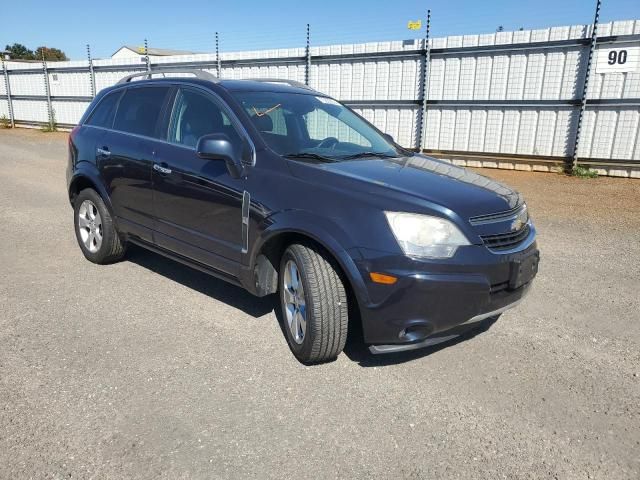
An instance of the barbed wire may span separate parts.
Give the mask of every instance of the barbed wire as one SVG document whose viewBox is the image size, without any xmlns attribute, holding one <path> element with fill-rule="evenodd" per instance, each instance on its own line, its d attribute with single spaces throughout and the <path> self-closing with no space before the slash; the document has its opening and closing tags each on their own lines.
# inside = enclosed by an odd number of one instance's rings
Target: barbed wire
<svg viewBox="0 0 640 480">
<path fill-rule="evenodd" d="M 252 28 L 244 24 L 232 25 L 217 25 L 211 21 L 211 30 L 189 31 L 182 32 L 176 28 L 153 32 L 144 32 L 138 36 L 128 35 L 123 45 L 141 46 L 146 35 L 151 47 L 190 51 L 196 53 L 215 53 L 215 31 L 219 32 L 221 53 L 228 52 L 271 49 L 304 48 L 306 41 L 306 20 L 296 23 L 289 22 L 271 23 Z M 513 21 L 513 15 L 502 14 L 501 11 L 488 9 L 470 18 L 453 9 L 432 13 L 432 38 L 456 35 L 492 33 L 501 28 L 505 31 L 528 30 L 558 26 L 590 24 L 592 14 L 590 6 L 579 9 L 559 2 L 554 8 L 555 23 L 551 25 L 540 15 L 530 16 L 525 13 L 534 8 L 521 5 L 523 22 Z M 310 18 L 312 47 L 332 45 L 422 39 L 424 30 L 407 30 L 407 21 L 421 20 L 424 29 L 426 11 L 407 16 L 405 12 L 394 18 L 381 18 L 377 12 L 364 12 L 356 18 L 340 16 L 319 19 L 315 22 Z M 110 56 L 120 45 L 114 45 L 112 50 L 99 49 L 96 53 L 96 57 Z M 609 21 L 606 9 L 603 9 L 603 23 Z M 502 21 L 503 16 L 509 18 L 509 22 Z M 478 29 L 479 23 L 485 27 Z M 608 13 L 615 15 L 615 10 Z"/>
<path fill-rule="evenodd" d="M 148 38 L 152 47 L 179 49 L 197 52 L 209 53 L 215 50 L 215 30 L 220 34 L 220 50 L 224 52 L 246 50 L 254 50 L 304 47 L 306 23 L 300 22 L 299 26 L 288 23 L 281 25 L 262 26 L 258 29 L 250 30 L 244 27 L 230 28 L 226 26 L 217 30 L 214 24 L 211 31 L 191 32 L 180 34 L 165 32 L 150 34 Z M 361 16 L 355 22 L 351 19 L 341 18 L 335 19 L 329 27 L 321 22 L 317 24 L 311 23 L 311 46 L 361 43 L 422 38 L 422 32 L 405 28 L 407 21 L 422 19 L 420 14 L 402 21 L 382 19 L 372 16 Z M 456 13 L 455 17 L 449 12 L 439 18 L 435 12 L 432 27 L 434 37 L 457 35 L 492 33 L 501 27 L 506 31 L 514 31 L 522 28 L 526 30 L 554 26 L 524 23 L 505 24 L 500 22 L 500 16 L 494 13 L 475 15 L 473 19 L 466 19 Z M 557 26 L 585 24 L 589 23 L 590 9 L 580 12 L 560 6 L 558 11 L 573 15 L 574 21 L 558 22 Z M 486 28 L 479 32 L 477 27 L 479 19 L 485 19 Z M 136 45 L 142 42 L 138 40 L 129 43 Z"/>
</svg>

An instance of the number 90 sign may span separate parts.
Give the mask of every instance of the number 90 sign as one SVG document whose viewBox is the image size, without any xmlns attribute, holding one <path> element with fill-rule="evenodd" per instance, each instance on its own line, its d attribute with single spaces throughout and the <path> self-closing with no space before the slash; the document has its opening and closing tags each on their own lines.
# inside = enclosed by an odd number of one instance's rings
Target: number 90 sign
<svg viewBox="0 0 640 480">
<path fill-rule="evenodd" d="M 626 63 L 628 55 L 628 51 L 623 49 L 619 50 L 610 50 L 608 54 L 608 65 L 616 65 L 614 64 L 623 65 Z"/>
<path fill-rule="evenodd" d="M 596 59 L 596 73 L 602 73 L 631 72 L 640 71 L 640 46 L 634 46 L 615 47 L 614 48 L 602 46 L 598 48 Z"/>
</svg>

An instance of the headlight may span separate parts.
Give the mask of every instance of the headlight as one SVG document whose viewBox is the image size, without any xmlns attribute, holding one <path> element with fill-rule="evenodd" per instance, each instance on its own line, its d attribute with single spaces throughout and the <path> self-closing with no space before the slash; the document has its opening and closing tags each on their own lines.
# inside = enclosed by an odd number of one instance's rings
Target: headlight
<svg viewBox="0 0 640 480">
<path fill-rule="evenodd" d="M 395 237 L 405 254 L 412 256 L 435 258 L 451 258 L 455 253 L 458 246 L 471 245 L 462 232 L 451 222 L 442 218 L 418 214 L 398 212 L 385 212 L 387 220 Z"/>
</svg>

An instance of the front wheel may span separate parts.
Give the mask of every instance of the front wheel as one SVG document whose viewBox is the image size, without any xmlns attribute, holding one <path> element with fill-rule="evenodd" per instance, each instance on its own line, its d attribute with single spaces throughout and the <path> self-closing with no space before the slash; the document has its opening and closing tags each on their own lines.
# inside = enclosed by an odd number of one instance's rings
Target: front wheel
<svg viewBox="0 0 640 480">
<path fill-rule="evenodd" d="M 318 363 L 334 360 L 344 348 L 347 336 L 348 316 L 348 307 L 345 287 L 332 262 L 315 247 L 295 244 L 287 248 L 282 257 L 279 274 L 279 289 L 285 333 L 290 347 L 295 356 L 303 363 Z"/>
</svg>

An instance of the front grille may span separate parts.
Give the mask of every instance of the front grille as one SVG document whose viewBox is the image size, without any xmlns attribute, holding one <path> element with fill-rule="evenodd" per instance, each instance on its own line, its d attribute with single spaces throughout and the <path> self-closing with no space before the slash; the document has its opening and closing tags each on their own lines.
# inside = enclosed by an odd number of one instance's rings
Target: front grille
<svg viewBox="0 0 640 480">
<path fill-rule="evenodd" d="M 469 222 L 473 225 L 480 225 L 505 221 L 512 218 L 515 218 L 525 210 L 527 205 L 523 204 L 510 210 L 506 211 L 483 215 L 476 216 L 469 218 Z"/>
<path fill-rule="evenodd" d="M 525 224 L 522 228 L 516 231 L 501 234 L 489 235 L 482 235 L 481 237 L 484 243 L 489 249 L 498 251 L 511 249 L 516 247 L 528 237 L 530 230 L 529 224 Z"/>
</svg>

